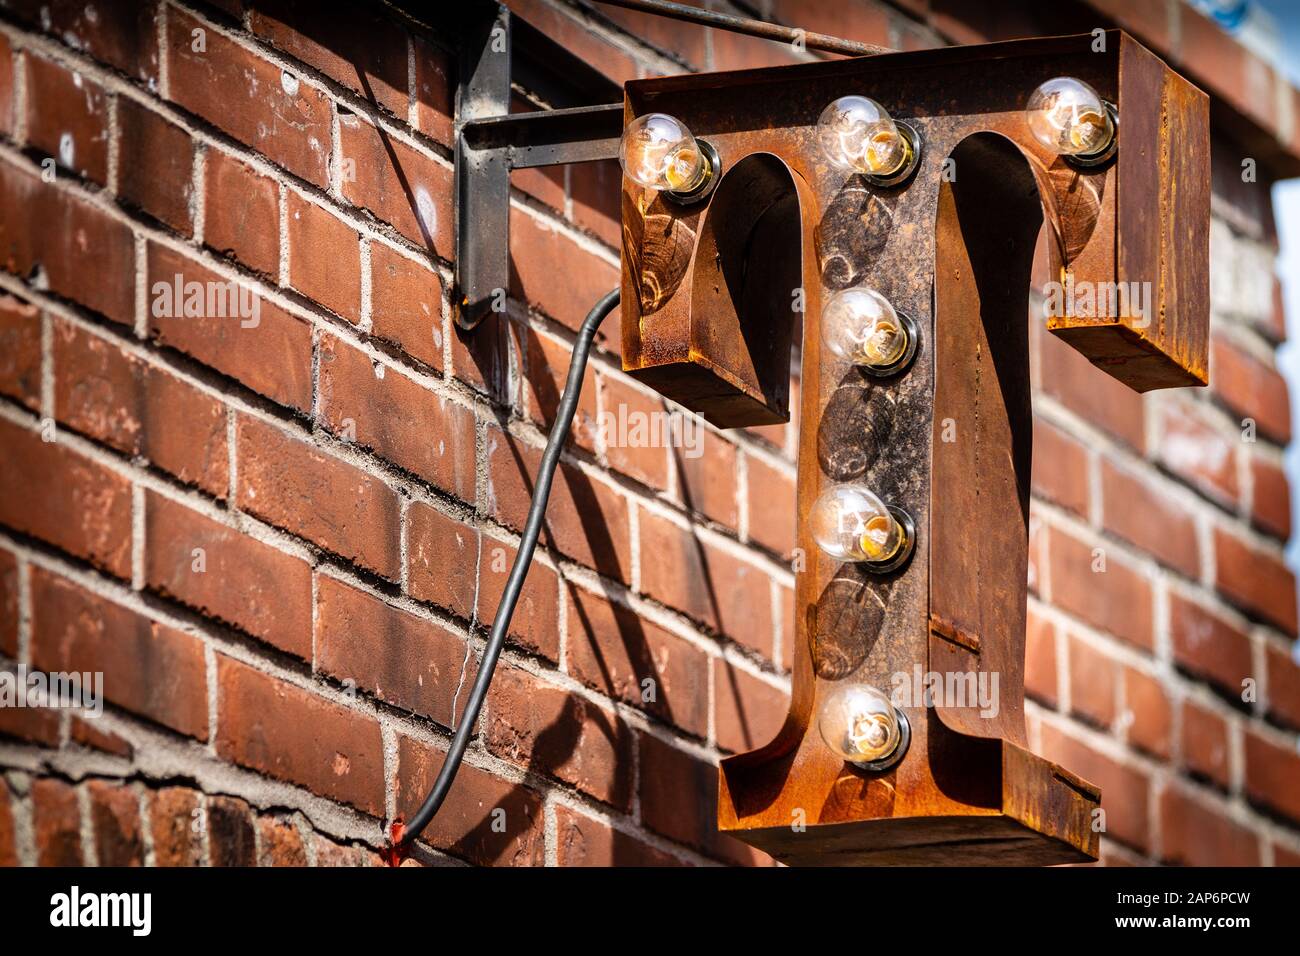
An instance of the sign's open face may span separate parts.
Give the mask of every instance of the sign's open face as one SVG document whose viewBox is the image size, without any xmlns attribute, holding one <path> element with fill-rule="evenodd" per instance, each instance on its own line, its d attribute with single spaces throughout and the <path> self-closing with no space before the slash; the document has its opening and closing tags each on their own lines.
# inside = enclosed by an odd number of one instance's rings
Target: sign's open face
<svg viewBox="0 0 1300 956">
<path fill-rule="evenodd" d="M 1055 863 L 1096 858 L 1100 825 L 1098 789 L 1029 751 L 1024 731 L 1023 678 L 1032 419 L 1027 318 L 1035 243 L 1044 236 L 1052 279 L 1042 291 L 1046 326 L 1111 375 L 1139 391 L 1207 382 L 1209 173 L 1208 99 L 1125 33 L 1116 32 L 889 55 L 756 71 L 664 78 L 627 84 L 625 120 L 660 112 L 677 118 L 717 153 L 717 182 L 707 197 L 691 205 L 623 180 L 623 357 L 626 370 L 723 428 L 787 420 L 792 347 L 802 341 L 795 655 L 792 704 L 786 723 L 770 744 L 722 763 L 718 826 L 790 863 Z M 825 145 L 824 111 L 845 96 L 869 97 L 905 126 L 916 163 L 894 182 L 870 172 L 886 153 L 848 169 Z M 1072 78 L 1097 95 L 1101 108 L 1064 100 L 1073 127 L 1060 131 L 1092 151 L 1072 158 L 1042 144 L 1025 115 L 1033 93 L 1058 76 Z"/>
</svg>

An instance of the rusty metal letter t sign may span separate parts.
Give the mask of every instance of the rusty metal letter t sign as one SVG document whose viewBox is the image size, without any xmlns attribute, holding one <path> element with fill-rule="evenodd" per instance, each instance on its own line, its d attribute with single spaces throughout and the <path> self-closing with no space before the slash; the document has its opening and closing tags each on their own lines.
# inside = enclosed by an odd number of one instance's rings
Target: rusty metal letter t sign
<svg viewBox="0 0 1300 956">
<path fill-rule="evenodd" d="M 1130 37 L 1117 30 L 1098 36 L 1054 38 L 871 56 L 761 70 L 636 80 L 625 87 L 623 212 L 622 355 L 627 371 L 722 428 L 788 421 L 790 356 L 802 329 L 793 694 L 788 719 L 766 746 L 724 760 L 720 769 L 718 827 L 791 864 L 1043 864 L 1096 859 L 1102 822 L 1098 788 L 1030 751 L 1023 699 L 1032 424 L 1029 349 L 1029 294 L 1036 243 L 1045 245 L 1051 280 L 1044 292 L 1046 328 L 1135 391 L 1207 383 L 1209 178 L 1207 97 Z"/>
</svg>

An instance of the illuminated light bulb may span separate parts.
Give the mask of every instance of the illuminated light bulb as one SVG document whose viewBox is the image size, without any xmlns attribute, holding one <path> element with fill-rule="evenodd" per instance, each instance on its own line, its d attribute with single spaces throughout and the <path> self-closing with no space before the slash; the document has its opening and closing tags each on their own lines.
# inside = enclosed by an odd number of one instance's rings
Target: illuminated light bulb
<svg viewBox="0 0 1300 956">
<path fill-rule="evenodd" d="M 912 158 L 913 148 L 887 111 L 877 102 L 867 97 L 852 95 L 839 98 L 826 107 L 818 120 L 817 131 L 822 148 L 830 162 L 838 168 L 851 170 L 875 177 L 891 177 L 903 170 Z"/>
<path fill-rule="evenodd" d="M 1044 82 L 1031 94 L 1025 112 L 1027 125 L 1036 139 L 1054 153 L 1082 160 L 1106 156 L 1115 138 L 1115 127 L 1110 108 L 1092 87 L 1080 80 L 1069 77 L 1057 77 Z"/>
<path fill-rule="evenodd" d="M 815 542 L 826 554 L 840 561 L 865 562 L 876 565 L 885 565 L 906 554 L 905 549 L 911 546 L 908 533 L 895 515 L 869 488 L 859 484 L 841 484 L 833 487 L 822 493 L 813 504 L 810 516 L 811 528 Z"/>
<path fill-rule="evenodd" d="M 704 188 L 714 171 L 708 149 L 703 147 L 682 122 L 667 114 L 651 113 L 637 118 L 626 127 L 620 142 L 619 158 L 623 171 L 628 178 L 644 187 L 681 196 L 693 195 Z"/>
<path fill-rule="evenodd" d="M 901 758 L 900 747 L 905 746 L 905 735 L 910 736 L 899 713 L 885 694 L 873 686 L 863 683 L 849 682 L 835 688 L 825 695 L 819 706 L 817 724 L 820 734 L 830 750 L 843 760 L 861 766 L 873 766 L 879 770 Z"/>
<path fill-rule="evenodd" d="M 837 357 L 872 371 L 895 371 L 914 353 L 915 338 L 911 323 L 903 319 L 884 296 L 864 285 L 839 291 L 828 299 L 822 311 L 821 333 L 824 344 Z"/>
</svg>

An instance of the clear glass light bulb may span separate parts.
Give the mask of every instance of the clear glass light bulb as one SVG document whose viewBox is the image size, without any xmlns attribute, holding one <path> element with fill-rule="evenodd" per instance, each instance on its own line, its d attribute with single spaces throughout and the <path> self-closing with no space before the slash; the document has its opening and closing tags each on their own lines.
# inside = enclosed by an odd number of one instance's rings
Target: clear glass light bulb
<svg viewBox="0 0 1300 956">
<path fill-rule="evenodd" d="M 833 101 L 822 113 L 817 125 L 818 136 L 823 149 L 831 163 L 837 167 L 878 176 L 889 176 L 901 169 L 908 157 L 908 146 L 888 112 L 877 101 L 861 96 L 846 96 Z"/>
<path fill-rule="evenodd" d="M 817 717 L 818 729 L 826 745 L 838 756 L 851 763 L 867 763 L 888 757 L 899 745 L 901 732 L 897 714 L 888 697 L 874 686 L 850 681 L 831 690 L 821 701 Z"/>
<path fill-rule="evenodd" d="M 701 184 L 708 172 L 708 163 L 691 132 L 682 122 L 667 114 L 651 113 L 637 118 L 626 127 L 620 141 L 620 164 L 628 178 L 646 188 L 687 193 Z"/>
<path fill-rule="evenodd" d="M 1029 98 L 1025 113 L 1028 127 L 1037 140 L 1055 153 L 1072 156 L 1097 154 L 1107 149 L 1114 135 L 1114 127 L 1105 105 L 1098 93 L 1088 84 L 1072 77 L 1056 77 L 1040 85 Z"/>
<path fill-rule="evenodd" d="M 904 530 L 877 495 L 865 486 L 857 484 L 836 485 L 822 493 L 813 504 L 810 515 L 811 526 L 815 541 L 826 554 L 840 561 L 862 562 L 883 562 L 895 556 L 904 543 Z"/>
<path fill-rule="evenodd" d="M 822 310 L 821 333 L 824 344 L 836 356 L 854 364 L 877 368 L 888 368 L 900 360 L 908 347 L 908 334 L 893 307 L 886 298 L 874 290 L 863 286 L 838 291 L 827 300 Z"/>
</svg>

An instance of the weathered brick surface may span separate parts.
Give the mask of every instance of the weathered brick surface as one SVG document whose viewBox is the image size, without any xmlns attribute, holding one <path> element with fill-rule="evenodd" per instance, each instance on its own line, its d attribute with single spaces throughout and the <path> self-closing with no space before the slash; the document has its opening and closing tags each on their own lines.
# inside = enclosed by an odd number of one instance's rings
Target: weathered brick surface
<svg viewBox="0 0 1300 956">
<path fill-rule="evenodd" d="M 39 708 L 0 709 L 0 739 L 30 767 L 95 764 L 90 776 L 48 771 L 0 783 L 0 864 L 33 850 L 37 863 L 377 866 L 389 813 L 409 818 L 440 764 L 508 576 L 580 321 L 619 277 L 622 189 L 616 161 L 515 172 L 505 309 L 470 333 L 453 326 L 453 122 L 459 59 L 454 27 L 375 2 L 327 11 L 299 0 L 221 0 L 208 4 L 0 0 L 0 448 L 0 654 L 42 666 L 104 671 L 108 721 Z M 1035 422 L 1025 671 L 1031 743 L 1104 790 L 1106 863 L 1295 864 L 1300 858 L 1295 581 L 1283 558 L 1292 526 L 1283 451 L 1293 427 L 1276 351 L 1286 334 L 1266 167 L 1257 185 L 1241 183 L 1237 114 L 1300 155 L 1299 94 L 1186 4 L 1155 13 L 1107 0 L 1070 7 L 863 0 L 765 0 L 740 7 L 789 25 L 912 49 L 1123 24 L 1217 97 L 1212 166 L 1211 387 L 1138 396 L 1029 319 Z M 634 440 L 622 425 L 681 411 L 620 371 L 618 318 L 602 325 L 545 526 L 465 768 L 414 863 L 621 865 L 770 862 L 714 829 L 718 759 L 765 744 L 785 716 L 795 645 L 795 468 L 800 380 L 791 379 L 791 423 L 704 434 L 697 448 Z M 576 81 L 575 103 L 616 100 L 618 81 L 673 70 L 741 68 L 815 59 L 790 47 L 575 0 L 509 0 L 521 34 L 551 42 L 556 82 Z M 256 322 L 206 300 L 233 278 L 257 304 Z M 509 109 L 523 113 L 557 101 L 519 76 Z M 197 283 L 205 301 L 186 311 L 185 283 Z M 175 775 L 158 781 L 158 740 Z"/>
<path fill-rule="evenodd" d="M 376 816 L 383 811 L 383 754 L 378 724 L 370 717 L 328 701 L 222 655 L 217 664 L 218 704 L 222 717 L 217 734 L 217 753 L 224 759 L 314 791 Z"/>
<path fill-rule="evenodd" d="M 329 453 L 260 420 L 240 415 L 236 423 L 237 503 L 241 509 L 390 579 L 400 575 L 400 505 L 397 493 L 383 481 Z"/>
<path fill-rule="evenodd" d="M 145 582 L 151 590 L 236 627 L 289 653 L 311 657 L 311 570 L 305 561 L 254 539 L 153 492 L 147 492 L 145 507 Z"/>
<path fill-rule="evenodd" d="M 453 723 L 450 704 L 464 672 L 466 686 L 472 682 L 476 670 L 473 660 L 466 662 L 465 640 L 436 624 L 391 606 L 355 588 L 324 576 L 318 577 L 315 639 L 318 668 L 341 681 L 348 681 L 401 708 L 427 714 L 449 728 Z"/>
<path fill-rule="evenodd" d="M 29 144 L 45 156 L 52 157 L 63 169 L 102 185 L 107 182 L 109 143 L 107 95 L 101 86 L 80 73 L 30 53 L 25 59 L 27 100 L 26 118 Z"/>
<path fill-rule="evenodd" d="M 32 662 L 43 670 L 103 674 L 103 693 L 108 701 L 186 735 L 206 741 L 209 732 L 206 666 L 202 644 L 193 636 L 155 622 L 135 612 L 103 600 L 72 583 L 39 569 L 33 569 Z"/>
</svg>

